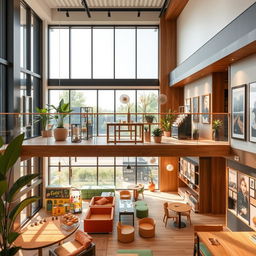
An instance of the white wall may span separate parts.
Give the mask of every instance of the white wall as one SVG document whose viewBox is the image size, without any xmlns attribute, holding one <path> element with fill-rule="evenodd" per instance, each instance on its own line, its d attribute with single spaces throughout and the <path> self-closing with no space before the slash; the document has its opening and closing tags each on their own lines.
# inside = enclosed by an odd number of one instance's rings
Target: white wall
<svg viewBox="0 0 256 256">
<path fill-rule="evenodd" d="M 231 64 L 230 72 L 230 76 L 231 80 L 230 81 L 231 87 L 237 86 L 245 84 L 247 85 L 247 92 L 249 88 L 249 83 L 254 82 L 256 81 L 256 54 L 253 55 L 237 62 L 232 65 Z M 249 135 L 247 131 L 247 133 L 248 141 L 244 141 L 233 139 L 231 139 L 231 146 L 238 149 L 254 153 L 256 153 L 256 143 L 249 142 Z M 249 125 L 249 119 L 247 114 L 247 129 Z M 249 104 L 249 96 L 247 99 L 247 107 Z M 230 96 L 231 94 L 231 88 L 230 90 Z"/>
<path fill-rule="evenodd" d="M 210 76 L 205 77 L 187 85 L 184 88 L 184 103 L 187 98 L 191 98 L 191 107 L 192 105 L 192 98 L 195 97 L 200 96 L 199 103 L 199 110 L 201 113 L 201 96 L 203 95 L 212 94 L 212 75 L 208 75 Z M 212 133 L 211 124 L 203 124 L 200 115 L 199 119 L 199 123 L 196 123 L 192 122 L 192 131 L 193 133 L 193 129 L 199 129 L 199 135 L 201 139 L 212 139 Z"/>
<path fill-rule="evenodd" d="M 180 15 L 177 22 L 177 64 L 179 64 L 185 60 L 208 41 L 233 20 L 243 12 L 254 3 L 256 2 L 255 0 L 190 0 Z"/>
</svg>

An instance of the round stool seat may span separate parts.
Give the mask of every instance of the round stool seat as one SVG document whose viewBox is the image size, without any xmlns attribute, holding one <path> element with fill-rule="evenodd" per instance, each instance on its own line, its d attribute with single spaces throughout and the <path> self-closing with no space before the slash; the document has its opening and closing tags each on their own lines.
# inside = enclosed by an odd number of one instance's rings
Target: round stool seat
<svg viewBox="0 0 256 256">
<path fill-rule="evenodd" d="M 136 208 L 136 217 L 139 218 L 143 218 L 148 217 L 148 206 L 146 205 L 137 205 Z"/>
<path fill-rule="evenodd" d="M 122 234 L 126 235 L 124 234 L 130 234 L 134 232 L 134 227 L 129 225 L 122 225 L 122 232 L 121 230 Z"/>
</svg>

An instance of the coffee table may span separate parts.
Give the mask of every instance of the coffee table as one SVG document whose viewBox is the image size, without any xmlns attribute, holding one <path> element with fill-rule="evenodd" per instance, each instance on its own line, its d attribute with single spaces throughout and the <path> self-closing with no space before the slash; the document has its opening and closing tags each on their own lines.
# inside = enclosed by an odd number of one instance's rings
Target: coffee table
<svg viewBox="0 0 256 256">
<path fill-rule="evenodd" d="M 130 215 L 132 216 L 133 224 L 134 227 L 134 208 L 132 200 L 119 200 L 119 220 L 121 223 L 121 216 L 124 215 Z"/>
<path fill-rule="evenodd" d="M 42 256 L 42 249 L 44 248 L 60 242 L 73 234 L 77 230 L 79 226 L 79 221 L 71 230 L 67 231 L 61 227 L 60 218 L 52 220 L 52 218 L 50 217 L 45 219 L 47 220 L 41 224 L 39 222 L 37 226 L 31 226 L 31 222 L 26 228 L 20 230 L 21 234 L 15 241 L 14 244 L 24 250 L 38 250 L 38 256 Z"/>
</svg>

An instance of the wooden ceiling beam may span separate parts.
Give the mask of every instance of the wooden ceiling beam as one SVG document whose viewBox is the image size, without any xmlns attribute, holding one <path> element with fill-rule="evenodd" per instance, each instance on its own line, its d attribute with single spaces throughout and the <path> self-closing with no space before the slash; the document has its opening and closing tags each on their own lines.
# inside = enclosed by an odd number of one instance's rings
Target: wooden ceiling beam
<svg viewBox="0 0 256 256">
<path fill-rule="evenodd" d="M 168 7 L 166 11 L 165 18 L 167 20 L 173 20 L 177 19 L 180 14 L 185 7 L 189 0 L 171 0 Z"/>
</svg>

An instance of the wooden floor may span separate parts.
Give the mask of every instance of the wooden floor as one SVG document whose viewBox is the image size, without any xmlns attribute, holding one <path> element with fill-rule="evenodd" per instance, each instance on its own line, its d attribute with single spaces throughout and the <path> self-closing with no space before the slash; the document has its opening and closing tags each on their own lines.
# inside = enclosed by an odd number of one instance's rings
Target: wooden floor
<svg viewBox="0 0 256 256">
<path fill-rule="evenodd" d="M 52 138 L 46 138 L 38 137 L 24 141 L 21 155 L 23 158 L 40 156 L 43 157 L 49 157 L 54 156 L 58 157 L 65 156 L 135 156 L 193 156 L 218 157 L 229 156 L 232 154 L 229 142 L 208 140 L 179 140 L 168 137 L 163 137 L 162 143 L 154 143 L 153 140 L 148 143 L 119 143 L 115 144 L 106 142 L 106 137 L 95 137 L 87 141 L 83 141 L 80 143 L 71 143 L 69 138 L 65 141 L 57 142 Z"/>
<path fill-rule="evenodd" d="M 172 225 L 172 220 L 169 220 L 167 228 L 165 228 L 162 221 L 163 213 L 163 202 L 168 201 L 168 202 L 175 201 L 183 202 L 179 196 L 175 194 L 155 192 L 156 193 L 146 192 L 145 200 L 148 204 L 149 208 L 149 216 L 155 219 L 157 223 L 156 228 L 156 237 L 147 239 L 139 237 L 137 229 L 137 224 L 135 220 L 135 227 L 136 233 L 134 242 L 128 244 L 124 244 L 117 241 L 116 226 L 118 219 L 118 207 L 116 207 L 115 220 L 112 234 L 93 234 L 92 236 L 96 244 L 97 256 L 114 256 L 118 249 L 152 249 L 154 256 L 189 256 L 193 255 L 193 225 L 198 224 L 224 224 L 225 219 L 224 216 L 216 215 L 204 215 L 192 213 L 192 226 L 188 226 L 185 228 L 179 230 Z M 28 256 L 37 255 L 37 251 L 21 251 L 18 255 Z M 86 202 L 84 206 L 84 210 L 81 219 L 86 214 L 88 203 Z M 129 217 L 124 218 L 124 223 L 131 224 Z M 43 255 L 48 255 L 48 250 L 44 249 Z M 44 211 L 40 211 L 39 215 L 45 215 Z M 82 222 L 80 228 L 83 229 Z M 40 218 L 42 217 L 38 216 L 36 217 Z"/>
</svg>

